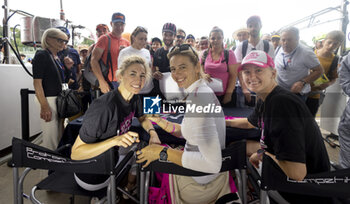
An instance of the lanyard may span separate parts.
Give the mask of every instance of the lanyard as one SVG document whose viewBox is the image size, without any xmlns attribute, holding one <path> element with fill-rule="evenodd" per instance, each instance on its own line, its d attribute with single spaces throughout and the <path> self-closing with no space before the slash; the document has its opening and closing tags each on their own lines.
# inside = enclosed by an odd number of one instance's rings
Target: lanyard
<svg viewBox="0 0 350 204">
<path fill-rule="evenodd" d="M 258 124 L 261 130 L 260 143 L 261 149 L 263 149 L 267 148 L 267 146 L 264 141 L 265 140 L 265 136 L 264 132 L 265 128 L 263 114 L 264 109 L 262 112 L 260 107 L 261 116 L 259 116 L 259 119 Z M 263 104 L 265 103 L 261 104 L 261 106 L 266 106 Z"/>
<path fill-rule="evenodd" d="M 263 114 L 259 119 L 259 120 L 261 131 L 260 143 L 261 149 L 263 149 L 267 148 L 267 146 L 264 141 L 265 140 L 265 136 L 264 131 L 265 130 L 264 125 L 265 127 L 263 119 Z"/>
<path fill-rule="evenodd" d="M 289 65 L 290 64 L 293 57 L 297 49 L 298 48 L 294 49 L 295 50 L 291 53 L 289 58 L 287 62 L 286 63 L 285 58 L 288 57 L 284 54 L 286 53 L 282 53 L 283 59 L 284 69 L 286 70 Z"/>
</svg>

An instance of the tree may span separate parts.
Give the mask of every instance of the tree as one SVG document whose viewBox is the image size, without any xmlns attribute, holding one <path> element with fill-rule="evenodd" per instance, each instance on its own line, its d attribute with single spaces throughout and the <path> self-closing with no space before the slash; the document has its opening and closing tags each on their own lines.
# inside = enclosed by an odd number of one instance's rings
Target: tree
<svg viewBox="0 0 350 204">
<path fill-rule="evenodd" d="M 84 37 L 84 39 L 81 44 L 92 46 L 90 45 L 94 44 L 94 40 L 92 40 L 88 38 Z"/>
<path fill-rule="evenodd" d="M 15 45 L 14 41 L 15 39 L 18 47 L 19 52 L 20 51 L 22 51 L 24 46 L 21 42 L 20 36 L 21 36 L 20 30 L 16 28 L 15 31 L 15 38 L 13 35 L 13 28 L 10 28 L 10 32 L 12 32 L 8 35 L 11 36 L 10 42 L 12 46 L 13 45 L 15 48 Z"/>
<path fill-rule="evenodd" d="M 232 48 L 232 47 L 236 46 L 235 40 L 227 38 L 225 42 L 225 47 L 228 49 Z"/>
</svg>

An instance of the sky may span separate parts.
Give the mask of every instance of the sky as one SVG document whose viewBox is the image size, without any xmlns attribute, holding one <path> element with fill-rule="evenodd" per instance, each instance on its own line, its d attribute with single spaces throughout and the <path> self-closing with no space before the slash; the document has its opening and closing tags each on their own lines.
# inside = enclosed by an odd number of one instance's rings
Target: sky
<svg viewBox="0 0 350 204">
<path fill-rule="evenodd" d="M 125 0 L 121 1 L 103 0 L 94 1 L 80 0 L 62 0 L 65 17 L 75 25 L 81 25 L 87 28 L 79 31 L 84 36 L 89 36 L 90 32 L 95 33 L 95 25 L 102 23 L 109 24 L 113 13 L 118 11 L 126 15 L 126 24 L 125 31 L 130 33 L 138 26 L 142 26 L 147 28 L 149 33 L 147 38 L 157 37 L 161 37 L 161 30 L 164 23 L 169 22 L 175 23 L 178 28 L 184 29 L 187 34 L 192 34 L 196 37 L 207 36 L 212 28 L 212 27 L 217 26 L 223 29 L 225 38 L 232 38 L 232 33 L 239 28 L 246 26 L 246 21 L 249 16 L 256 15 L 261 17 L 263 26 L 260 34 L 270 33 L 303 18 L 327 8 L 339 6 L 343 0 L 243 0 L 239 1 L 235 0 L 178 0 L 174 1 L 162 0 Z M 13 10 L 22 10 L 37 16 L 49 18 L 59 19 L 60 7 L 60 0 L 7 0 L 9 8 Z M 326 33 L 340 28 L 340 21 L 333 21 L 333 22 L 306 29 L 301 29 L 301 39 L 312 46 L 312 37 Z M 323 22 L 340 18 L 341 13 L 337 11 L 333 11 L 315 19 L 315 22 Z M 22 15 L 15 14 L 9 21 L 11 27 L 21 22 Z M 309 22 L 307 22 L 296 26 L 300 28 L 304 28 Z M 1 20 L 3 17 L 3 11 L 1 11 Z M 350 46 L 349 41 L 346 45 Z"/>
</svg>

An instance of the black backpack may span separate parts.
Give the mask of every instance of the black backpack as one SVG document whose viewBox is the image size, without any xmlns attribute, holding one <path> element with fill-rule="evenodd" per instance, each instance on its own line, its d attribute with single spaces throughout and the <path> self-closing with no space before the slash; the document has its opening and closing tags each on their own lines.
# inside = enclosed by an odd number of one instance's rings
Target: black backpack
<svg viewBox="0 0 350 204">
<path fill-rule="evenodd" d="M 242 59 L 246 56 L 247 52 L 248 44 L 248 40 L 244 40 L 246 41 L 243 41 L 242 48 Z M 268 53 L 269 49 L 269 42 L 267 40 L 263 40 L 264 46 L 264 52 Z"/>
<path fill-rule="evenodd" d="M 102 56 L 101 58 L 99 61 L 99 62 L 101 69 L 102 74 L 108 83 L 110 83 L 108 78 L 108 74 L 110 70 L 112 74 L 112 79 L 114 76 L 112 64 L 111 54 L 110 49 L 111 51 L 111 40 L 109 35 L 107 33 L 106 36 L 108 37 L 108 41 L 107 60 L 107 64 L 105 65 L 102 59 Z M 91 52 L 84 63 L 84 70 L 83 75 L 86 80 L 92 85 L 98 87 L 99 87 L 99 84 L 97 79 L 92 70 L 91 66 L 91 62 L 92 52 Z"/>
<path fill-rule="evenodd" d="M 337 69 L 338 65 L 339 57 L 336 55 L 335 55 L 332 62 L 330 66 L 330 68 L 327 74 L 326 75 L 327 77 L 330 81 L 334 79 L 335 78 L 334 74 L 333 74 L 336 69 Z"/>
<path fill-rule="evenodd" d="M 224 50 L 224 58 L 221 62 L 221 63 L 226 62 L 227 68 L 227 72 L 228 70 L 228 66 L 229 54 L 229 50 L 225 49 Z M 205 50 L 202 56 L 202 62 L 201 64 L 203 68 L 204 68 L 206 57 L 207 59 L 208 54 L 208 50 Z"/>
</svg>

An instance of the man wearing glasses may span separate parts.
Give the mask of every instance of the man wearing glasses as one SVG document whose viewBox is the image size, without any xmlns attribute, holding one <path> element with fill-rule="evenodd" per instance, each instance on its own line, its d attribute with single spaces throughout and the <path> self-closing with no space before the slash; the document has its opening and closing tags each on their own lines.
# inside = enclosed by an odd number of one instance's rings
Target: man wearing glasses
<svg viewBox="0 0 350 204">
<path fill-rule="evenodd" d="M 277 71 L 277 81 L 279 85 L 287 89 L 301 97 L 305 101 L 307 97 L 307 94 L 311 91 L 310 84 L 317 79 L 323 74 L 323 70 L 317 57 L 311 48 L 307 48 L 299 43 L 299 30 L 294 27 L 290 27 L 285 29 L 281 31 L 281 44 L 282 48 L 276 54 L 275 60 L 274 60 Z"/>
<path fill-rule="evenodd" d="M 175 45 L 179 46 L 183 44 L 184 44 L 185 39 L 186 35 L 185 31 L 183 29 L 179 28 L 178 28 L 176 32 L 175 41 Z"/>
<path fill-rule="evenodd" d="M 125 24 L 125 15 L 121 13 L 117 12 L 112 15 L 111 24 L 112 30 L 113 31 L 101 36 L 95 46 L 92 52 L 91 64 L 93 72 L 98 80 L 99 82 L 99 87 L 102 93 L 106 93 L 119 86 L 117 81 L 116 73 L 118 66 L 118 59 L 119 53 L 122 48 L 130 46 L 130 42 L 122 37 L 122 33 L 124 32 Z M 100 58 L 107 66 L 107 59 L 109 39 L 111 44 L 110 45 L 111 61 L 112 71 L 110 70 L 106 79 L 102 74 L 101 69 L 99 62 Z"/>
</svg>

